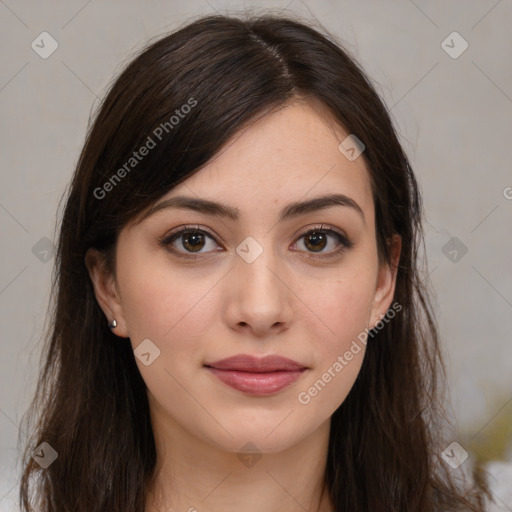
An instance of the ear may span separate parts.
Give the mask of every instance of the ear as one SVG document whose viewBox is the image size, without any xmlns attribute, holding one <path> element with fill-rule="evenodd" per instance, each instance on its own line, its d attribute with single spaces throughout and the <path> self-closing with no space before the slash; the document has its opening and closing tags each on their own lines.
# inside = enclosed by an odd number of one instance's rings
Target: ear
<svg viewBox="0 0 512 512">
<path fill-rule="evenodd" d="M 109 323 L 115 319 L 118 325 L 111 331 L 118 336 L 128 338 L 129 334 L 127 329 L 122 307 L 114 276 L 107 268 L 106 263 L 106 257 L 96 249 L 92 248 L 87 250 L 85 257 L 85 264 L 88 270 L 94 289 L 97 302 L 103 311 L 106 317 L 106 322 Z"/>
<path fill-rule="evenodd" d="M 377 280 L 374 300 L 371 311 L 370 322 L 370 328 L 374 328 L 376 324 L 380 321 L 390 307 L 394 294 L 396 282 L 397 270 L 400 257 L 401 247 L 401 238 L 398 234 L 394 234 L 391 240 L 391 265 L 385 262 L 380 265 Z"/>
</svg>

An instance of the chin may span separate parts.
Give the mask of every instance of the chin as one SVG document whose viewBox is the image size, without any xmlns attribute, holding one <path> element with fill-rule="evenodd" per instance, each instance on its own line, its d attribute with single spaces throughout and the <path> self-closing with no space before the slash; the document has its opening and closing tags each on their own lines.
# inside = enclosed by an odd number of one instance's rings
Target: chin
<svg viewBox="0 0 512 512">
<path fill-rule="evenodd" d="M 270 440 L 268 437 L 268 431 L 259 435 L 249 435 L 245 434 L 235 435 L 229 441 L 223 442 L 218 439 L 216 446 L 223 451 L 230 452 L 241 456 L 246 453 L 255 455 L 277 453 L 287 450 L 294 446 L 301 439 L 281 439 L 279 438 Z"/>
<path fill-rule="evenodd" d="M 276 453 L 284 451 L 291 448 L 296 444 L 308 437 L 311 431 L 304 430 L 305 424 L 298 425 L 296 419 L 287 423 L 288 420 L 282 421 L 285 416 L 281 415 L 278 421 L 271 422 L 257 426 L 248 426 L 240 422 L 237 428 L 228 428 L 230 435 L 223 430 L 217 431 L 214 437 L 208 436 L 207 442 L 226 452 L 239 453 L 245 451 L 259 453 Z M 235 421 L 229 425 L 236 425 Z"/>
</svg>

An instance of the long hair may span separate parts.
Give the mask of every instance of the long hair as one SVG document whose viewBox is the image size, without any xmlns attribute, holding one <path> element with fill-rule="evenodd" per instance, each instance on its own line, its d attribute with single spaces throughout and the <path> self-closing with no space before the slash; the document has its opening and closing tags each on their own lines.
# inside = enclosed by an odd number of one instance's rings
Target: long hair
<svg viewBox="0 0 512 512">
<path fill-rule="evenodd" d="M 200 18 L 149 44 L 128 63 L 107 92 L 90 127 L 69 188 L 62 219 L 53 274 L 49 329 L 45 337 L 37 390 L 26 416 L 31 436 L 24 449 L 19 502 L 24 512 L 142 512 L 154 473 L 156 456 L 145 384 L 139 372 L 130 343 L 122 343 L 110 330 L 97 302 L 84 260 L 87 249 L 93 246 L 104 253 L 113 272 L 115 268 L 114 250 L 119 231 L 174 187 L 206 165 L 230 139 L 255 120 L 299 98 L 320 101 L 343 128 L 362 141 L 373 193 L 379 259 L 391 262 L 388 241 L 397 232 L 403 241 L 394 298 L 403 308 L 391 322 L 372 334 L 358 377 L 347 398 L 332 416 L 325 482 L 336 511 L 391 511 L 481 510 L 480 492 L 461 490 L 440 457 L 440 430 L 436 423 L 442 412 L 437 382 L 443 371 L 438 331 L 427 286 L 417 262 L 423 241 L 421 193 L 409 162 L 399 142 L 388 111 L 358 63 L 330 33 L 290 17 L 268 14 L 241 17 L 216 15 Z M 45 469 L 30 455 L 45 442 L 59 457 Z M 144 145 L 151 150 L 138 160 L 132 154 Z"/>
</svg>

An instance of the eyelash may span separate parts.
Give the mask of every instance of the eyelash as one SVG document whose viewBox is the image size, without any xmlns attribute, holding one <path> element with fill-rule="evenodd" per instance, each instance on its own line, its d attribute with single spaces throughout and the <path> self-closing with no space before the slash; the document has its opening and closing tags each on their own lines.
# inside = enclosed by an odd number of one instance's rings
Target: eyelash
<svg viewBox="0 0 512 512">
<path fill-rule="evenodd" d="M 184 253 L 169 246 L 174 240 L 187 233 L 202 233 L 206 235 L 215 242 L 215 237 L 208 232 L 197 226 L 188 225 L 165 236 L 159 240 L 159 245 L 165 248 L 170 252 L 179 257 L 190 259 L 195 259 L 200 258 L 203 253 L 197 253 L 193 255 L 192 253 Z M 324 228 L 320 225 L 309 229 L 298 237 L 297 241 L 313 233 L 319 233 L 333 235 L 341 245 L 340 248 L 323 255 L 318 255 L 311 253 L 311 257 L 316 259 L 323 258 L 331 258 L 340 254 L 353 246 L 353 243 L 343 234 L 333 229 L 328 228 Z"/>
</svg>

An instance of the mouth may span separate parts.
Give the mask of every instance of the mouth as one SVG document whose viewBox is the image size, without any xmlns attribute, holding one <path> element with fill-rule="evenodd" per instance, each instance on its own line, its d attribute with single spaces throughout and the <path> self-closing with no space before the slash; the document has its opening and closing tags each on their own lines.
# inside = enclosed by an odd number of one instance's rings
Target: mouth
<svg viewBox="0 0 512 512">
<path fill-rule="evenodd" d="M 238 355 L 232 357 L 203 365 L 207 370 L 225 384 L 244 393 L 259 396 L 265 396 L 274 394 L 286 388 L 298 380 L 308 367 L 290 359 L 278 356 L 267 356 L 263 358 L 258 358 L 248 355 Z"/>
</svg>

